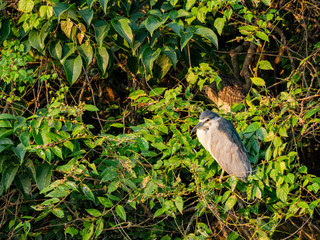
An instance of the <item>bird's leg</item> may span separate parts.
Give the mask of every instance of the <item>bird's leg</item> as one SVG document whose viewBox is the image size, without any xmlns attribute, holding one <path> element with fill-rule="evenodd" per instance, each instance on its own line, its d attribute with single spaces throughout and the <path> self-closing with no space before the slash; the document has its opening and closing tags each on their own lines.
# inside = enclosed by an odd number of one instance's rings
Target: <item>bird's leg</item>
<svg viewBox="0 0 320 240">
<path fill-rule="evenodd" d="M 219 183 L 223 182 L 222 181 L 223 176 L 225 171 L 226 170 L 222 169 L 221 175 L 219 179 Z"/>
</svg>

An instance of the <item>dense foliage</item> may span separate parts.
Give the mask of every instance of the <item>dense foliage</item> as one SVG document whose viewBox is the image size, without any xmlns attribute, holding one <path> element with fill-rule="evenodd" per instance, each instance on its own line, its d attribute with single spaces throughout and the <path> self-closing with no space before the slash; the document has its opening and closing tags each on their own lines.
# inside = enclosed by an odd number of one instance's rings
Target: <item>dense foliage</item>
<svg viewBox="0 0 320 240">
<path fill-rule="evenodd" d="M 320 5 L 315 1 L 210 1 L 180 0 L 158 1 L 58 0 L 36 1 L 32 0 L 0 1 L 0 88 L 0 177 L 0 238 L 29 239 L 204 239 L 208 238 L 237 239 L 291 239 L 300 237 L 310 239 L 319 237 L 320 173 L 317 163 L 319 151 L 320 121 L 319 87 L 320 57 L 319 26 Z M 215 108 L 201 92 L 203 85 L 214 82 L 219 86 L 218 73 L 236 73 L 237 67 L 246 68 L 253 84 L 244 102 L 232 105 L 232 113 L 218 112 L 234 124 L 248 152 L 254 171 L 246 183 L 227 175 L 220 183 L 221 168 L 190 132 L 202 110 Z M 238 52 L 237 62 L 232 61 L 229 56 L 245 42 L 255 45 L 255 54 L 250 62 L 246 61 L 247 51 Z"/>
</svg>

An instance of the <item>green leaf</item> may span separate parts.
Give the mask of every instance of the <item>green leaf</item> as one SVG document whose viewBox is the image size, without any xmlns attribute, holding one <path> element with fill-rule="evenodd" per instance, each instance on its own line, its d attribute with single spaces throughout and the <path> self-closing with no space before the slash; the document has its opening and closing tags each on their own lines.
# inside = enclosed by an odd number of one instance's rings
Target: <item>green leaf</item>
<svg viewBox="0 0 320 240">
<path fill-rule="evenodd" d="M 102 7 L 105 14 L 108 13 L 106 11 L 108 2 L 110 1 L 108 0 L 99 0 L 100 3 Z"/>
<path fill-rule="evenodd" d="M 252 83 L 258 86 L 265 86 L 265 82 L 262 78 L 258 77 L 255 77 L 251 78 Z"/>
<path fill-rule="evenodd" d="M 154 31 L 160 27 L 160 26 L 164 24 L 164 21 L 157 20 L 157 19 L 152 16 L 149 16 L 147 20 L 145 22 L 145 26 L 146 28 L 149 32 L 152 38 L 152 36 Z"/>
<path fill-rule="evenodd" d="M 88 223 L 88 224 L 82 231 L 82 240 L 87 240 L 91 239 L 92 234 L 93 236 L 94 228 L 94 223 Z"/>
<path fill-rule="evenodd" d="M 95 197 L 93 193 L 89 187 L 87 185 L 83 184 L 82 185 L 82 190 L 86 197 L 90 200 L 94 202 L 95 202 Z"/>
<path fill-rule="evenodd" d="M 18 188 L 23 194 L 25 196 L 29 195 L 31 192 L 31 179 L 28 174 L 24 173 L 23 174 L 19 174 L 17 178 L 14 179 L 15 183 Z"/>
<path fill-rule="evenodd" d="M 93 9 L 92 11 L 91 7 L 86 7 L 82 8 L 79 12 L 79 13 L 86 23 L 88 28 L 90 27 L 91 22 L 93 18 Z"/>
<path fill-rule="evenodd" d="M 200 26 L 196 26 L 196 30 L 193 32 L 196 34 L 201 35 L 205 37 L 211 41 L 216 47 L 217 49 L 218 47 L 218 40 L 216 35 L 213 31 L 212 29 Z"/>
<path fill-rule="evenodd" d="M 10 33 L 11 28 L 10 24 L 11 26 L 11 21 L 8 19 L 2 19 L 1 23 L 0 24 L 0 42 L 4 42 L 4 41 L 8 36 Z M 2 23 L 2 27 L 1 25 Z"/>
<path fill-rule="evenodd" d="M 67 43 L 63 45 L 62 50 L 62 56 L 61 61 L 60 59 L 61 64 L 65 64 L 64 63 L 68 57 L 74 53 L 76 49 L 74 44 L 72 43 Z"/>
<path fill-rule="evenodd" d="M 58 60 L 61 60 L 62 56 L 62 47 L 60 43 L 60 41 L 56 41 L 58 42 L 52 42 L 49 47 L 49 51 L 51 56 Z"/>
<path fill-rule="evenodd" d="M 52 6 L 48 6 L 42 5 L 39 9 L 39 14 L 41 18 L 51 19 L 53 15 L 53 8 Z"/>
<path fill-rule="evenodd" d="M 258 31 L 255 33 L 257 37 L 265 41 L 269 42 L 269 38 L 268 37 L 264 32 Z"/>
<path fill-rule="evenodd" d="M 58 3 L 54 5 L 53 8 L 55 14 L 58 20 L 59 23 L 60 19 L 61 15 L 71 7 L 71 5 L 69 5 L 66 3 Z"/>
<path fill-rule="evenodd" d="M 32 11 L 34 6 L 34 1 L 32 0 L 19 0 L 18 9 L 23 12 L 27 13 Z"/>
<path fill-rule="evenodd" d="M 183 198 L 180 196 L 179 196 L 175 198 L 174 202 L 177 208 L 182 215 L 183 212 L 183 203 L 184 205 Z"/>
<path fill-rule="evenodd" d="M 106 36 L 107 36 L 110 29 L 110 25 L 103 20 L 100 20 L 94 23 L 95 37 L 98 44 L 98 46 L 102 46 L 104 40 Z"/>
<path fill-rule="evenodd" d="M 55 208 L 51 210 L 52 213 L 59 218 L 63 218 L 64 217 L 64 213 L 62 209 L 60 208 Z"/>
<path fill-rule="evenodd" d="M 305 114 L 303 118 L 305 120 L 311 117 L 315 114 L 320 111 L 320 106 L 317 107 L 313 109 L 312 109 Z"/>
<path fill-rule="evenodd" d="M 23 162 L 23 160 L 26 152 L 25 147 L 22 143 L 19 143 L 17 146 L 12 148 L 13 152 L 17 155 L 20 161 L 20 166 Z"/>
<path fill-rule="evenodd" d="M 104 225 L 104 220 L 102 219 L 98 219 L 96 222 L 95 238 L 96 238 L 102 233 Z"/>
<path fill-rule="evenodd" d="M 69 234 L 73 237 L 78 234 L 79 231 L 75 228 L 73 227 L 67 227 L 65 230 L 65 234 Z"/>
<path fill-rule="evenodd" d="M 283 186 L 277 187 L 276 192 L 277 197 L 283 202 L 285 203 L 287 202 L 287 198 L 289 193 L 289 186 L 286 182 L 285 184 L 281 185 Z"/>
<path fill-rule="evenodd" d="M 218 34 L 221 35 L 222 33 L 222 31 L 224 27 L 226 21 L 225 17 L 221 18 L 216 18 L 214 22 L 214 26 L 217 30 Z"/>
<path fill-rule="evenodd" d="M 118 189 L 119 185 L 119 181 L 114 181 L 110 183 L 108 187 L 108 193 L 111 193 Z"/>
<path fill-rule="evenodd" d="M 41 190 L 48 186 L 50 183 L 51 182 L 52 170 L 54 166 L 47 163 L 45 163 L 37 167 L 36 172 L 36 182 L 39 189 L 40 190 Z"/>
<path fill-rule="evenodd" d="M 95 217 L 97 217 L 101 216 L 101 212 L 95 209 L 85 209 L 88 213 Z"/>
<path fill-rule="evenodd" d="M 165 46 L 161 48 L 161 52 L 162 52 L 167 55 L 171 62 L 175 70 L 176 70 L 177 56 L 177 55 L 173 48 L 169 46 Z"/>
<path fill-rule="evenodd" d="M 260 60 L 257 64 L 258 68 L 262 69 L 263 70 L 274 70 L 270 62 L 266 60 Z"/>
<path fill-rule="evenodd" d="M 193 33 L 191 32 L 189 32 L 185 34 L 183 33 L 181 33 L 181 41 L 180 39 L 181 50 L 182 52 L 182 50 L 193 36 Z"/>
<path fill-rule="evenodd" d="M 96 56 L 98 65 L 99 68 L 102 73 L 102 75 L 105 75 L 106 71 L 109 61 L 109 55 L 107 49 L 104 47 L 98 47 Z"/>
<path fill-rule="evenodd" d="M 80 55 L 76 56 L 78 57 L 71 57 L 66 60 L 63 65 L 64 67 L 67 79 L 71 86 L 77 79 L 78 79 L 81 73 L 82 69 L 82 60 Z"/>
<path fill-rule="evenodd" d="M 99 110 L 96 106 L 89 104 L 87 104 L 83 106 L 84 110 L 91 111 L 99 111 Z"/>
<path fill-rule="evenodd" d="M 132 46 L 133 38 L 133 34 L 131 29 L 129 25 L 130 24 L 130 20 L 126 18 L 122 17 L 117 17 L 113 19 L 112 18 L 111 23 L 113 27 L 116 31 L 119 34 L 128 42 L 130 46 Z"/>
<path fill-rule="evenodd" d="M 112 201 L 110 199 L 102 197 L 98 197 L 99 202 L 105 207 L 107 208 L 111 208 L 113 205 Z"/>
<path fill-rule="evenodd" d="M 93 3 L 97 0 L 87 0 L 88 5 L 91 9 Z"/>
<path fill-rule="evenodd" d="M 35 30 L 32 30 L 29 34 L 28 39 L 31 46 L 36 49 L 40 52 L 42 52 L 44 48 L 44 46 L 41 41 L 39 34 L 39 32 Z"/>
<path fill-rule="evenodd" d="M 122 205 L 117 205 L 115 208 L 115 210 L 118 216 L 125 221 L 126 221 L 126 213 Z"/>
<path fill-rule="evenodd" d="M 165 208 L 161 208 L 157 210 L 154 214 L 153 218 L 155 218 L 159 216 L 164 213 L 166 209 Z"/>
<path fill-rule="evenodd" d="M 224 208 L 224 212 L 226 212 L 233 208 L 237 201 L 237 200 L 236 196 L 232 195 L 231 195 L 226 202 Z"/>
<path fill-rule="evenodd" d="M 147 47 L 143 53 L 142 56 L 142 61 L 147 70 L 152 74 L 153 64 L 154 62 L 158 57 L 160 55 L 161 49 L 159 48 L 155 51 L 149 47 Z"/>
<path fill-rule="evenodd" d="M 255 122 L 251 124 L 247 127 L 246 128 L 244 131 L 244 133 L 254 132 L 258 130 L 260 128 L 261 124 L 260 122 Z"/>
<path fill-rule="evenodd" d="M 15 166 L 11 166 L 11 167 L 6 168 L 2 174 L 3 174 L 2 176 L 2 180 L 1 180 L 4 187 L 4 190 L 7 191 L 7 190 L 11 185 L 18 171 L 19 167 L 20 166 L 13 167 Z"/>
<path fill-rule="evenodd" d="M 51 148 L 51 151 L 57 156 L 62 159 L 63 159 L 63 157 L 62 150 L 57 146 L 53 146 L 55 147 Z"/>
<path fill-rule="evenodd" d="M 85 61 L 87 67 L 89 66 L 93 58 L 93 49 L 91 45 L 86 43 L 81 45 L 77 47 L 77 49 L 82 57 Z"/>
</svg>

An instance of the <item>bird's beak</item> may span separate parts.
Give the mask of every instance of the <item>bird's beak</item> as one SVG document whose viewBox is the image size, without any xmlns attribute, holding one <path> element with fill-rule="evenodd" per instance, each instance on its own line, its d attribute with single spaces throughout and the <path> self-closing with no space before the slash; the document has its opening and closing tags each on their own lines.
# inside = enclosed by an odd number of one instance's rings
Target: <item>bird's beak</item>
<svg viewBox="0 0 320 240">
<path fill-rule="evenodd" d="M 199 122 L 192 130 L 190 134 L 190 136 L 193 132 L 204 124 L 203 122 Z"/>
</svg>

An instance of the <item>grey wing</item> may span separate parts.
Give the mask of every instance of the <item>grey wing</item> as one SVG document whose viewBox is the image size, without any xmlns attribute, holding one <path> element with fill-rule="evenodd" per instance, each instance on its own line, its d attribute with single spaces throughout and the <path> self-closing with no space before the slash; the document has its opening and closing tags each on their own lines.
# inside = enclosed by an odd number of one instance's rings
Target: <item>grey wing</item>
<svg viewBox="0 0 320 240">
<path fill-rule="evenodd" d="M 211 155 L 215 158 L 218 163 L 228 174 L 237 176 L 239 178 L 245 181 L 252 171 L 250 162 L 248 158 L 247 152 L 242 143 L 240 138 L 232 124 L 227 120 L 221 117 L 213 127 L 210 141 L 209 146 L 211 146 L 210 151 Z"/>
</svg>

